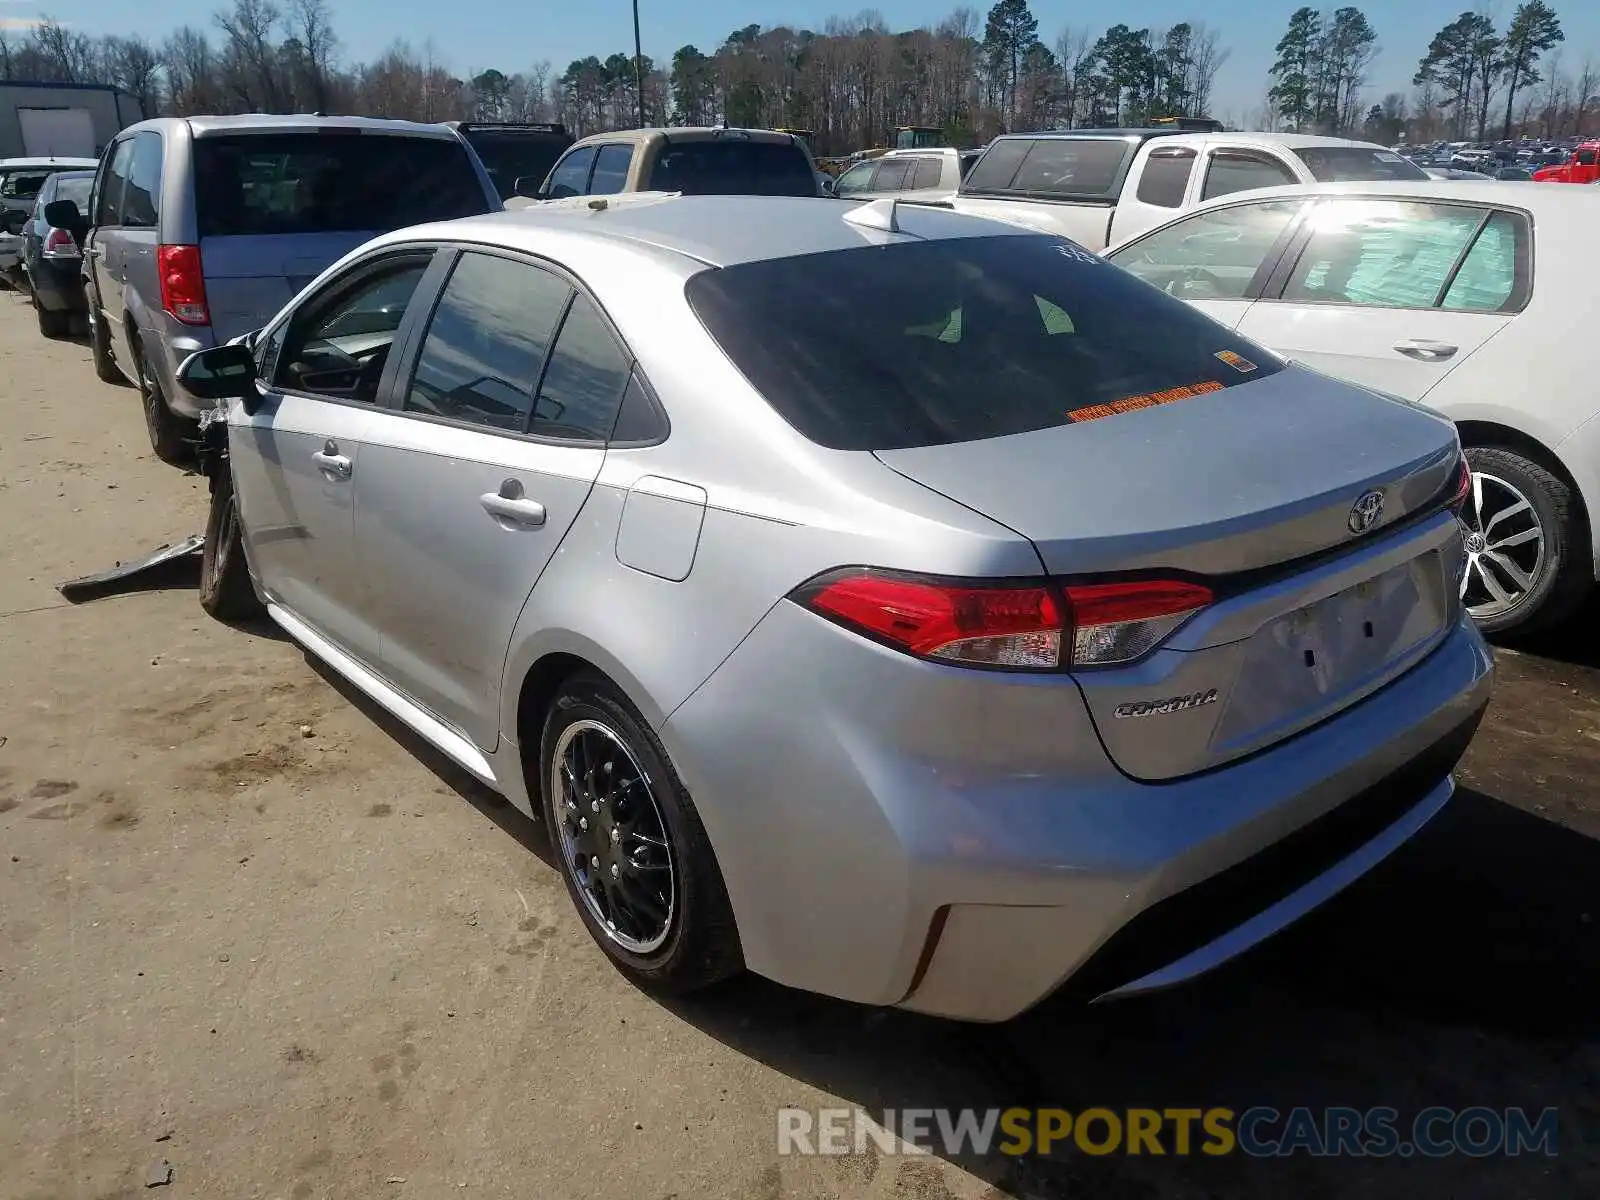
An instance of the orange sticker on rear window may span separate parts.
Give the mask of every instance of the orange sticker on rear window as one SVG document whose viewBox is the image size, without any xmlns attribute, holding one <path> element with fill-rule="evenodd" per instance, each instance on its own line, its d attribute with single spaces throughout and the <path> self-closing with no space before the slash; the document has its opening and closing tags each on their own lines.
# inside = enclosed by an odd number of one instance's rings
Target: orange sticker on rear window
<svg viewBox="0 0 1600 1200">
<path fill-rule="evenodd" d="M 1181 386 L 1157 392 L 1132 396 L 1108 404 L 1088 406 L 1067 413 L 1070 421 L 1079 423 L 1144 408 L 1162 405 L 1221 390 L 1225 385 L 1214 381 L 1202 381 L 1194 384 Z"/>
<path fill-rule="evenodd" d="M 1224 350 L 1215 353 L 1214 357 L 1243 373 L 1254 372 L 1258 366 L 1253 362 L 1232 351 Z"/>
</svg>

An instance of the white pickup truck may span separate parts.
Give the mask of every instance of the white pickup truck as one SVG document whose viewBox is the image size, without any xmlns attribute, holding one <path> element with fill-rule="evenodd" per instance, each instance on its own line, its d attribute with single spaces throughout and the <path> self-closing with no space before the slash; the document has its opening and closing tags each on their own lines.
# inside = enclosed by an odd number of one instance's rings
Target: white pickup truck
<svg viewBox="0 0 1600 1200">
<path fill-rule="evenodd" d="M 956 210 L 1061 234 L 1096 252 L 1172 218 L 1177 212 L 1229 193 L 1288 184 L 1347 181 L 1427 180 L 1426 172 L 1401 156 L 1377 144 L 1314 135 L 1249 133 L 1171 133 L 1157 128 L 1067 131 L 1006 135 L 993 141 L 964 177 L 950 204 Z"/>
</svg>

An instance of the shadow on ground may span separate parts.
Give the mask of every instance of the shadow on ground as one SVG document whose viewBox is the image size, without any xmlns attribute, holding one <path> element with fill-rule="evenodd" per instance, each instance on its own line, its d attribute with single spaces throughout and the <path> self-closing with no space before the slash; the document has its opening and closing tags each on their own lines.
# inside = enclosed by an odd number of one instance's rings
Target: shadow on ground
<svg viewBox="0 0 1600 1200">
<path fill-rule="evenodd" d="M 1248 957 L 1193 985 L 1153 997 L 1085 1008 L 1054 1000 L 1004 1026 L 971 1026 L 836 1002 L 748 977 L 704 995 L 660 1001 L 706 1034 L 771 1067 L 872 1113 L 941 1107 L 1194 1108 L 1392 1107 L 1403 1138 L 1420 1111 L 1431 1106 L 1558 1109 L 1557 1156 L 1409 1158 L 1088 1155 L 1068 1147 L 1046 1159 L 967 1154 L 952 1159 L 995 1187 L 995 1196 L 1153 1200 L 1216 1196 L 1308 1200 L 1324 1197 L 1571 1197 L 1596 1194 L 1600 1176 L 1600 842 L 1530 810 L 1532 794 L 1513 793 L 1514 805 L 1468 787 L 1410 843 L 1335 901 Z M 327 681 L 508 835 L 552 867 L 544 831 L 339 678 L 308 659 Z M 836 1164 L 852 1187 L 893 1171 L 898 1194 L 944 1200 L 945 1185 L 916 1157 L 889 1159 L 871 1151 Z M 1590 815 L 1598 809 L 1591 781 L 1572 800 Z"/>
</svg>

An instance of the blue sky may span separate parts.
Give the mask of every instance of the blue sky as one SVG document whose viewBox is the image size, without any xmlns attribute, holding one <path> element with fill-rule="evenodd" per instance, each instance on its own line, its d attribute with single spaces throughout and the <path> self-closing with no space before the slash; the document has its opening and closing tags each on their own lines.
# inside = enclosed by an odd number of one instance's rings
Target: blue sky
<svg viewBox="0 0 1600 1200">
<path fill-rule="evenodd" d="M 398 37 L 419 45 L 431 39 L 441 60 L 462 76 L 493 66 L 510 73 L 545 58 L 558 74 L 573 58 L 631 51 L 631 6 L 621 0 L 584 0 L 569 4 L 543 4 L 521 0 L 332 0 L 335 27 L 348 57 L 371 58 Z M 1034 0 L 1041 36 L 1050 44 L 1064 28 L 1090 26 L 1097 32 L 1119 21 L 1152 28 L 1200 18 L 1219 29 L 1234 53 L 1218 78 L 1214 115 L 1243 120 L 1260 105 L 1275 43 L 1295 5 L 1294 0 L 1239 0 L 1228 6 L 1209 6 L 1190 0 L 1148 0 L 1131 8 L 1114 0 Z M 640 0 L 644 52 L 664 62 L 677 47 L 690 42 L 709 52 L 733 30 L 751 23 L 819 27 L 828 17 L 858 11 L 850 3 L 821 0 L 749 0 L 727 4 L 682 0 Z M 45 13 L 92 34 L 140 32 L 156 40 L 184 22 L 209 27 L 221 0 L 46 0 L 43 4 L 0 0 L 0 22 L 8 26 Z M 1476 0 L 1413 0 L 1398 11 L 1379 4 L 1364 5 L 1381 45 L 1369 90 L 1375 99 L 1388 90 L 1409 90 L 1410 78 L 1433 33 Z M 1552 0 L 1566 31 L 1565 62 L 1572 68 L 1590 51 L 1600 60 L 1600 5 L 1591 0 Z M 875 6 L 893 29 L 935 24 L 957 5 L 909 0 L 888 0 Z M 1489 7 L 1502 27 L 1515 0 L 1500 0 Z M 1228 15 L 1206 16 L 1209 8 Z"/>
</svg>

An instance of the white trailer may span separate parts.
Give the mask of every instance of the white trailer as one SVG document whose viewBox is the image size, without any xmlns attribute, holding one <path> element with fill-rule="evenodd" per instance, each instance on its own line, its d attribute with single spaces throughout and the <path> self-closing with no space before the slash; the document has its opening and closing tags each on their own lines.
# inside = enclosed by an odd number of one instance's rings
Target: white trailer
<svg viewBox="0 0 1600 1200">
<path fill-rule="evenodd" d="M 137 96 L 107 85 L 13 81 L 0 84 L 0 159 L 30 157 L 97 158 L 118 131 L 146 117 Z"/>
</svg>

